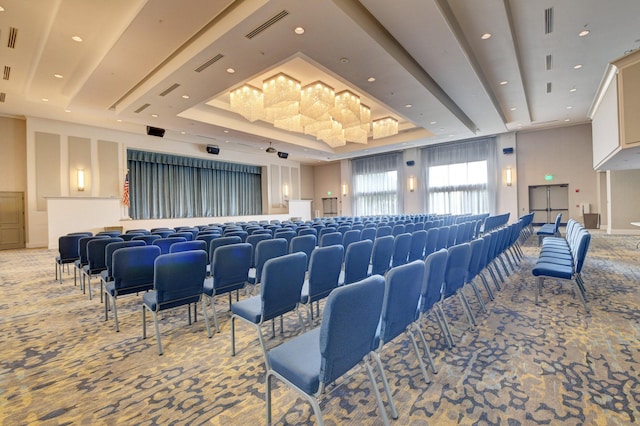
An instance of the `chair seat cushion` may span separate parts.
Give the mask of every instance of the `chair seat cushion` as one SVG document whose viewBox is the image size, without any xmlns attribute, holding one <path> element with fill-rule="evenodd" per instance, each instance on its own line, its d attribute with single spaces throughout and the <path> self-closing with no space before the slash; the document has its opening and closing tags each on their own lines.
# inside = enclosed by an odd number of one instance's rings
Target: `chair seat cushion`
<svg viewBox="0 0 640 426">
<path fill-rule="evenodd" d="M 551 236 L 555 234 L 555 225 L 553 224 L 545 224 L 538 230 L 536 234 L 539 235 L 549 235 Z"/>
<path fill-rule="evenodd" d="M 117 290 L 118 296 L 147 291 L 148 291 L 153 289 L 153 282 L 149 282 L 151 283 L 141 284 L 134 287 L 122 287 Z M 113 296 L 116 294 L 115 281 L 109 281 L 105 283 L 105 292 Z"/>
<path fill-rule="evenodd" d="M 545 276 L 566 279 L 571 279 L 573 275 L 573 267 L 565 265 L 560 265 L 547 262 L 538 262 L 532 270 L 533 276 Z"/>
<path fill-rule="evenodd" d="M 100 272 L 100 277 L 104 282 L 108 282 L 113 280 L 113 277 L 109 276 L 108 271 L 106 270 Z"/>
<path fill-rule="evenodd" d="M 282 344 L 269 351 L 267 356 L 272 369 L 306 393 L 311 395 L 317 392 L 319 387 L 319 379 L 321 364 L 321 358 L 319 346 L 320 336 L 320 326 Z"/>
<path fill-rule="evenodd" d="M 157 309 L 157 292 L 154 290 L 144 294 L 142 300 L 143 300 L 143 304 L 147 307 L 152 311 L 156 311 Z"/>
<path fill-rule="evenodd" d="M 262 303 L 261 296 L 255 296 L 248 298 L 232 304 L 231 309 L 232 313 L 245 319 L 255 324 L 259 323 L 261 319 L 262 307 Z"/>
</svg>

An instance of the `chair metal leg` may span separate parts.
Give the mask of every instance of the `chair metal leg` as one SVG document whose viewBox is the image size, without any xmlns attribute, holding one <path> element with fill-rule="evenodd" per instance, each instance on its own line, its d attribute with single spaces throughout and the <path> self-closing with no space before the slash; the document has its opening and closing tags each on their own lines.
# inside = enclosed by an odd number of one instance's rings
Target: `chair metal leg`
<svg viewBox="0 0 640 426">
<path fill-rule="evenodd" d="M 464 311 L 471 326 L 474 327 L 477 325 L 475 318 L 471 310 L 467 299 L 465 294 L 463 292 L 461 288 L 457 293 L 461 302 Z"/>
<path fill-rule="evenodd" d="M 160 355 L 164 354 L 163 353 L 160 337 L 158 320 L 157 313 L 158 312 L 152 311 L 154 321 L 156 336 L 157 341 L 158 353 Z"/>
<path fill-rule="evenodd" d="M 450 349 L 455 346 L 455 342 L 446 317 L 443 306 L 443 302 L 442 301 L 434 305 L 436 309 L 436 315 L 440 315 L 441 321 L 444 328 L 445 339 Z"/>
<path fill-rule="evenodd" d="M 380 354 L 376 351 L 371 353 L 375 361 L 380 372 L 380 376 L 383 384 L 383 388 L 386 394 L 388 401 L 391 413 L 392 419 L 397 419 L 398 415 L 392 396 L 386 375 L 384 371 L 383 365 L 381 361 Z M 377 386 L 372 380 L 372 384 L 377 391 Z M 385 410 L 382 407 L 381 410 Z"/>
<path fill-rule="evenodd" d="M 220 331 L 218 322 L 217 315 L 214 302 L 214 296 L 206 296 L 209 298 L 212 310 L 213 317 L 215 330 L 216 330 L 216 333 Z M 205 311 L 205 315 L 206 317 L 206 313 Z M 203 309 L 204 311 L 204 306 Z"/>
<path fill-rule="evenodd" d="M 541 295 L 544 278 L 545 277 L 539 276 L 536 281 L 537 283 L 535 290 L 535 304 L 538 305 L 538 301 L 539 295 Z"/>
<path fill-rule="evenodd" d="M 265 344 L 261 329 L 261 324 L 254 324 L 257 330 L 258 336 L 259 341 L 262 349 L 265 361 L 265 367 L 267 371 L 270 369 L 269 361 L 268 361 L 266 345 Z"/>
<path fill-rule="evenodd" d="M 208 337 L 210 338 L 212 337 L 212 333 L 208 317 L 206 314 L 205 298 L 202 295 L 201 297 L 202 309 L 207 331 Z"/>
<path fill-rule="evenodd" d="M 302 329 L 302 333 L 304 333 L 306 332 L 306 328 L 300 311 L 299 308 L 297 308 L 295 309 L 297 314 L 299 323 Z"/>
<path fill-rule="evenodd" d="M 425 352 L 427 356 L 430 365 L 435 375 L 438 372 L 436 367 L 432 356 L 424 334 L 419 324 L 420 323 L 415 323 L 412 325 L 416 328 L 425 348 Z M 421 322 L 422 318 L 422 315 L 421 318 L 419 318 L 418 322 Z"/>
<path fill-rule="evenodd" d="M 470 281 L 470 283 L 469 283 L 473 290 L 476 296 L 482 311 L 486 313 L 487 311 L 486 306 L 483 300 L 479 290 L 474 281 Z"/>
<path fill-rule="evenodd" d="M 385 426 L 389 426 L 389 421 L 388 417 L 384 408 L 383 402 L 376 383 L 371 366 L 366 358 L 365 358 L 364 362 L 371 384 L 373 391 L 375 395 L 379 410 L 383 419 L 383 423 Z M 394 419 L 398 418 L 397 417 L 397 413 L 395 413 Z"/>
<path fill-rule="evenodd" d="M 478 273 L 479 278 L 480 277 L 483 284 L 488 294 L 489 299 L 492 301 L 494 300 L 494 296 L 493 293 L 490 288 L 488 282 L 482 273 L 482 271 Z"/>
<path fill-rule="evenodd" d="M 116 332 L 119 332 L 119 325 L 117 311 L 117 297 L 115 296 L 112 298 L 113 302 L 113 311 L 115 324 L 115 328 Z M 105 300 L 105 304 L 107 304 L 107 303 Z"/>
<path fill-rule="evenodd" d="M 271 370 L 268 370 L 266 375 L 265 382 L 266 388 L 265 392 L 266 414 L 266 425 L 271 426 L 272 424 L 271 398 L 272 382 L 272 377 Z"/>
<path fill-rule="evenodd" d="M 421 355 L 420 355 L 417 343 L 413 334 L 411 330 L 411 326 L 407 328 L 406 332 L 411 340 L 415 355 L 417 359 L 426 383 L 428 384 L 431 382 Z"/>
</svg>

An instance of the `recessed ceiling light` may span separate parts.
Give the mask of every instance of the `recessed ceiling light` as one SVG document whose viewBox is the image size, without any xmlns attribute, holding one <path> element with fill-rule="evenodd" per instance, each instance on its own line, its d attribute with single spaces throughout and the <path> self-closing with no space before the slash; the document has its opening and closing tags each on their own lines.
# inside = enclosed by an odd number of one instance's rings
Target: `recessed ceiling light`
<svg viewBox="0 0 640 426">
<path fill-rule="evenodd" d="M 5 11 L 4 7 L 0 6 L 0 12 L 1 12 Z"/>
<path fill-rule="evenodd" d="M 54 74 L 54 77 L 60 79 L 64 78 L 63 77 L 63 75 L 59 74 Z"/>
<path fill-rule="evenodd" d="M 68 109 L 63 110 L 67 113 L 70 113 L 72 111 Z"/>
<path fill-rule="evenodd" d="M 586 30 L 582 30 L 578 35 L 581 37 L 587 36 L 590 32 L 589 30 L 585 29 Z"/>
<path fill-rule="evenodd" d="M 580 69 L 584 66 L 581 64 L 575 64 L 573 68 L 577 70 L 578 69 Z"/>
<path fill-rule="evenodd" d="M 121 122 L 124 120 L 120 119 L 117 119 L 117 122 Z"/>
<path fill-rule="evenodd" d="M 499 84 L 502 85 L 507 85 L 508 83 L 508 81 L 504 80 L 502 81 L 500 81 Z"/>
<path fill-rule="evenodd" d="M 76 42 L 81 42 L 83 41 L 82 37 L 75 35 L 71 37 L 72 40 Z"/>
<path fill-rule="evenodd" d="M 225 143 L 229 143 L 229 140 L 225 140 Z"/>
<path fill-rule="evenodd" d="M 571 119 L 567 118 L 563 120 L 566 122 L 569 122 L 570 120 Z"/>
<path fill-rule="evenodd" d="M 158 114 L 151 114 L 151 117 L 156 118 L 158 117 Z"/>
<path fill-rule="evenodd" d="M 44 102 L 48 102 L 50 100 L 47 98 L 42 98 L 40 99 Z"/>
<path fill-rule="evenodd" d="M 437 121 L 432 121 L 431 120 L 430 125 L 434 125 L 437 124 Z"/>
<path fill-rule="evenodd" d="M 186 94 L 181 96 L 183 97 L 181 98 L 185 99 L 189 99 L 189 95 Z"/>
<path fill-rule="evenodd" d="M 510 109 L 511 111 L 515 111 L 518 109 L 515 107 L 511 107 Z"/>
<path fill-rule="evenodd" d="M 229 130 L 226 129 L 222 131 L 225 133 L 229 133 Z"/>
<path fill-rule="evenodd" d="M 492 34 L 490 33 L 486 33 L 482 34 L 481 38 L 482 40 L 486 40 L 492 37 Z"/>
<path fill-rule="evenodd" d="M 572 88 L 568 91 L 573 92 L 577 91 L 577 89 L 576 88 Z"/>
<path fill-rule="evenodd" d="M 184 135 L 187 133 L 184 131 L 179 132 L 183 135 Z"/>
<path fill-rule="evenodd" d="M 302 27 L 299 26 L 295 28 L 294 31 L 296 34 L 300 35 L 304 34 L 305 30 L 303 27 Z"/>
<path fill-rule="evenodd" d="M 226 71 L 227 73 L 231 74 L 235 73 L 235 69 L 231 68 L 227 68 Z"/>
<path fill-rule="evenodd" d="M 376 80 L 376 78 L 374 77 L 368 77 L 367 80 L 369 82 L 375 82 Z"/>
<path fill-rule="evenodd" d="M 410 108 L 414 105 L 410 104 L 407 104 L 406 103 L 405 108 Z"/>
<path fill-rule="evenodd" d="M 567 110 L 574 108 L 571 106 L 567 106 L 566 109 L 569 109 Z"/>
<path fill-rule="evenodd" d="M 345 57 L 343 57 L 339 59 L 340 62 L 344 64 L 349 63 L 349 59 Z"/>
</svg>

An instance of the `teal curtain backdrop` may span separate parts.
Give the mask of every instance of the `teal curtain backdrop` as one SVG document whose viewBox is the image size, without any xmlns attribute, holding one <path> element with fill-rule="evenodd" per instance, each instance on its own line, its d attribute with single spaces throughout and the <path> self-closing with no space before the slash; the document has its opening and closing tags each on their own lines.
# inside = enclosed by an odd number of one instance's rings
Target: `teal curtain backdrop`
<svg viewBox="0 0 640 426">
<path fill-rule="evenodd" d="M 257 166 L 231 163 L 135 150 L 127 150 L 127 162 L 129 171 L 130 215 L 133 219 L 146 219 L 257 215 L 262 214 L 261 168 Z"/>
</svg>

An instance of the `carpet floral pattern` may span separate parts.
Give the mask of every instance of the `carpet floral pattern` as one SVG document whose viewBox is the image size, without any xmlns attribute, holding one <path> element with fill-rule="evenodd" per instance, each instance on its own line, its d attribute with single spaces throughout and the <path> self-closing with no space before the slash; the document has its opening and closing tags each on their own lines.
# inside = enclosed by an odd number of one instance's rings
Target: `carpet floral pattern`
<svg viewBox="0 0 640 426">
<path fill-rule="evenodd" d="M 407 339 L 400 338 L 383 348 L 382 358 L 400 417 L 392 425 L 555 425 L 623 425 L 640 423 L 640 270 L 634 236 L 609 236 L 595 230 L 583 272 L 591 313 L 587 313 L 569 283 L 546 280 L 539 306 L 533 303 L 535 279 L 530 272 L 539 249 L 533 236 L 523 247 L 526 256 L 487 305 L 488 313 L 481 313 L 472 293 L 468 293 L 479 324 L 471 329 L 458 303 L 449 303 L 447 309 L 457 346 L 448 350 L 434 320 L 423 324 L 438 370 L 426 385 Z M 230 356 L 230 322 L 226 295 L 215 300 L 223 329 L 209 340 L 200 309 L 197 322 L 188 326 L 186 307 L 163 314 L 160 326 L 165 355 L 158 356 L 152 322 L 148 316 L 148 338 L 142 339 L 140 295 L 123 296 L 118 305 L 121 332 L 115 333 L 113 319 L 106 321 L 95 284 L 92 301 L 73 284 L 73 274 L 64 276 L 63 284 L 53 281 L 55 250 L 15 250 L 0 252 L 0 420 L 3 425 L 189 424 L 256 425 L 265 423 L 265 369 L 255 330 L 240 321 L 236 326 L 237 356 Z M 320 402 L 327 425 L 382 424 L 365 371 L 357 367 L 330 389 Z M 275 380 L 273 415 L 276 424 L 315 424 L 311 407 L 282 383 Z M 271 338 L 271 325 L 263 327 L 269 348 L 300 333 L 295 314 L 285 317 L 283 334 L 276 322 L 276 336 Z"/>
</svg>

